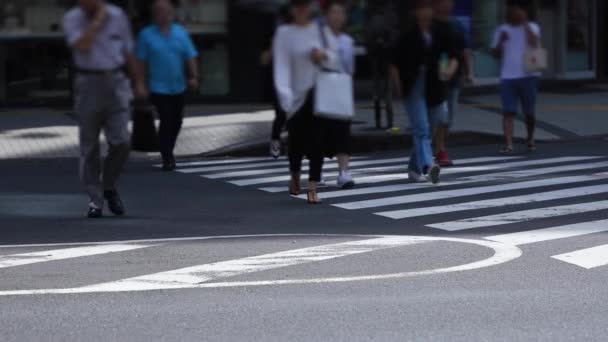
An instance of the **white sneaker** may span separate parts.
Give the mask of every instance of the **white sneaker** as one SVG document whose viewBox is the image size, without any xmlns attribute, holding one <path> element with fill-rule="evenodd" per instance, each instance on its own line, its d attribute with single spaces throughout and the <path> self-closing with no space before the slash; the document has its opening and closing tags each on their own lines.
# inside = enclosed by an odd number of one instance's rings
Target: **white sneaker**
<svg viewBox="0 0 608 342">
<path fill-rule="evenodd" d="M 270 144 L 270 154 L 274 159 L 278 159 L 281 155 L 281 142 L 277 140 L 273 140 Z"/>
<path fill-rule="evenodd" d="M 434 184 L 436 184 L 440 183 L 440 174 L 441 170 L 439 166 L 435 164 L 430 168 L 427 176 L 426 176 L 429 181 Z"/>
<path fill-rule="evenodd" d="M 355 186 L 355 182 L 352 176 L 347 172 L 341 172 L 337 180 L 337 186 L 343 189 L 347 189 L 351 188 Z"/>
<path fill-rule="evenodd" d="M 412 170 L 408 170 L 408 179 L 410 183 L 419 183 L 425 181 L 424 177 L 420 174 Z"/>
</svg>

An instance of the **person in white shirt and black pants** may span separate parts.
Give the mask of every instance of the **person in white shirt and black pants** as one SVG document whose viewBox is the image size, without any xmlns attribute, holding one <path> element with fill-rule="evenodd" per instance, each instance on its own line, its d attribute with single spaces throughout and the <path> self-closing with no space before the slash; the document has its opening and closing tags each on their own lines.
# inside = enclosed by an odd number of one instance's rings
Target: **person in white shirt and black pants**
<svg viewBox="0 0 608 342">
<path fill-rule="evenodd" d="M 508 23 L 500 26 L 495 33 L 492 48 L 496 56 L 502 59 L 501 76 L 501 94 L 504 117 L 504 130 L 506 145 L 499 153 L 504 154 L 513 154 L 513 137 L 514 117 L 518 111 L 520 102 L 526 119 L 527 133 L 527 149 L 531 152 L 536 150 L 534 135 L 536 124 L 535 112 L 539 73 L 527 71 L 524 63 L 526 51 L 539 46 L 541 35 L 540 27 L 535 23 L 529 21 L 529 1 L 521 0 L 508 0 Z"/>
<path fill-rule="evenodd" d="M 300 192 L 300 175 L 303 156 L 307 156 L 310 161 L 308 203 L 313 204 L 321 203 L 317 191 L 317 184 L 321 181 L 324 153 L 326 119 L 314 116 L 314 107 L 313 90 L 317 77 L 322 67 L 336 70 L 339 66 L 339 59 L 335 51 L 336 41 L 327 28 L 322 29 L 327 38 L 328 48 L 323 48 L 324 44 L 321 38 L 322 30 L 317 23 L 312 20 L 312 0 L 291 0 L 290 5 L 293 23 L 279 28 L 274 40 L 273 50 L 274 81 L 281 108 L 287 113 L 288 119 L 287 125 L 289 134 L 288 143 L 291 180 L 289 188 L 290 194 L 297 196 Z"/>
</svg>

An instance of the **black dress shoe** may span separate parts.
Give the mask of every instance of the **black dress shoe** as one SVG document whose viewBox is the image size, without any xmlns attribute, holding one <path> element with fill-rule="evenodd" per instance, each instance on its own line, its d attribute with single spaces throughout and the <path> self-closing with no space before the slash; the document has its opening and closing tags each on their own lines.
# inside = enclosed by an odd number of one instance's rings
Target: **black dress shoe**
<svg viewBox="0 0 608 342">
<path fill-rule="evenodd" d="M 105 191 L 104 196 L 108 203 L 108 207 L 109 209 L 114 215 L 121 216 L 125 214 L 125 211 L 124 206 L 121 199 L 119 195 L 116 191 Z"/>
<path fill-rule="evenodd" d="M 171 172 L 175 170 L 176 168 L 176 162 L 174 157 L 172 156 L 168 157 L 163 157 L 163 165 L 162 170 L 167 172 Z"/>
<path fill-rule="evenodd" d="M 101 218 L 103 217 L 103 213 L 102 209 L 98 208 L 90 207 L 88 213 L 88 218 L 93 219 Z"/>
<path fill-rule="evenodd" d="M 170 172 L 175 171 L 176 167 L 175 163 L 170 163 L 170 162 L 168 163 L 163 163 L 162 170 L 166 172 Z"/>
</svg>

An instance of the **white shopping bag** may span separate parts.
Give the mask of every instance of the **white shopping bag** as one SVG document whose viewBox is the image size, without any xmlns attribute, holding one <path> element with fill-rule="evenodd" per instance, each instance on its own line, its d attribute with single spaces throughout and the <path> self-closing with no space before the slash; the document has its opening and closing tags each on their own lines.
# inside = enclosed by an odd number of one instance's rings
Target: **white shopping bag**
<svg viewBox="0 0 608 342">
<path fill-rule="evenodd" d="M 548 54 L 547 50 L 540 46 L 539 47 L 530 49 L 526 51 L 524 64 L 527 72 L 542 72 L 548 68 Z"/>
<path fill-rule="evenodd" d="M 352 76 L 346 73 L 332 72 L 323 71 L 318 74 L 315 87 L 315 115 L 319 117 L 348 121 L 353 119 L 355 111 L 354 104 L 354 93 Z"/>
</svg>

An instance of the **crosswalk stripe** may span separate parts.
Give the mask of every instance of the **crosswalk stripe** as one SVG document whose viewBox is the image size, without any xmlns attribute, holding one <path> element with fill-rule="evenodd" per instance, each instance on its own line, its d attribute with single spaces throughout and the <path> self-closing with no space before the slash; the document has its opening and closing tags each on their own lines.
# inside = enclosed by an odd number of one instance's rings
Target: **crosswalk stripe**
<svg viewBox="0 0 608 342">
<path fill-rule="evenodd" d="M 608 209 L 608 201 L 600 201 L 598 202 L 584 203 L 543 208 L 494 215 L 460 220 L 449 222 L 427 225 L 428 227 L 440 229 L 448 231 L 457 231 L 485 227 L 504 225 L 518 223 L 533 220 L 584 213 Z"/>
<path fill-rule="evenodd" d="M 182 168 L 177 170 L 177 172 L 188 174 L 195 173 L 202 173 L 222 171 L 228 171 L 260 168 L 264 168 L 276 166 L 288 166 L 289 162 L 283 159 L 277 160 L 266 158 L 266 159 L 251 163 L 233 165 L 225 165 L 204 167 L 192 168 Z M 353 160 L 364 159 L 363 157 L 352 157 Z M 308 164 L 308 160 L 304 160 L 303 163 L 304 165 Z M 327 158 L 326 161 L 330 161 Z"/>
<path fill-rule="evenodd" d="M 407 168 L 407 164 L 406 164 L 395 167 L 382 167 L 370 169 L 361 169 L 353 170 L 352 174 L 356 176 L 356 181 L 357 185 L 372 184 L 400 180 L 408 180 L 408 173 L 387 174 L 360 176 L 356 175 L 362 174 L 364 175 L 375 172 L 390 171 L 395 169 L 399 170 L 403 170 Z M 522 157 L 481 157 L 479 158 L 472 158 L 455 160 L 456 164 L 461 165 L 474 164 L 479 163 L 517 159 Z M 259 188 L 259 190 L 271 193 L 285 192 L 285 186 L 275 186 L 273 187 L 267 187 Z M 346 194 L 351 193 L 348 191 L 335 191 L 336 194 Z M 324 198 L 333 198 L 331 197 L 325 197 L 326 194 L 332 194 L 335 192 L 324 192 Z M 423 187 L 422 184 L 417 184 L 421 187 Z"/>
<path fill-rule="evenodd" d="M 399 219 L 449 213 L 463 211 L 485 209 L 504 206 L 515 205 L 562 199 L 599 194 L 608 192 L 608 185 L 596 185 L 584 187 L 538 193 L 533 194 L 493 199 L 439 206 L 392 211 L 376 213 L 374 214 L 381 216 L 394 219 Z M 538 185 L 534 187 L 541 187 L 545 185 Z M 538 181 L 539 184 L 544 181 Z"/>
<path fill-rule="evenodd" d="M 401 180 L 407 180 L 408 176 L 405 172 L 400 174 L 378 175 L 370 176 L 356 177 L 356 182 L 358 186 L 366 184 L 373 184 L 381 182 L 385 182 Z M 274 193 L 286 192 L 286 186 L 274 186 L 272 187 L 266 187 L 260 188 L 258 189 L 265 192 Z"/>
<path fill-rule="evenodd" d="M 177 168 L 178 167 L 201 166 L 216 165 L 235 164 L 251 162 L 260 161 L 267 161 L 271 159 L 268 157 L 257 157 L 255 158 L 248 158 L 224 159 L 210 160 L 191 162 L 182 162 L 176 163 Z M 158 164 L 157 167 L 162 167 L 162 164 Z"/>
<path fill-rule="evenodd" d="M 231 165 L 214 166 L 208 167 L 182 168 L 175 171 L 182 173 L 188 174 L 193 173 L 199 173 L 220 171 L 227 170 L 238 170 L 263 167 L 276 166 L 284 166 L 288 165 L 288 161 L 268 161 L 264 162 L 261 162 Z"/>
<path fill-rule="evenodd" d="M 455 198 L 483 194 L 506 191 L 539 187 L 597 180 L 603 178 L 591 175 L 589 176 L 576 176 L 537 180 L 513 183 L 491 185 L 489 186 L 473 187 L 462 189 L 458 189 L 406 195 L 354 202 L 334 204 L 334 206 L 349 210 L 353 210 L 373 208 L 402 204 L 416 203 L 435 200 Z"/>
<path fill-rule="evenodd" d="M 260 169 L 244 171 L 238 171 L 206 175 L 203 177 L 210 179 L 218 179 L 225 178 L 255 176 L 276 173 L 283 173 L 287 171 L 284 167 L 282 168 L 264 169 Z M 351 162 L 350 166 L 354 168 L 355 167 L 373 165 L 378 165 L 408 162 L 409 158 L 391 158 L 389 159 L 368 160 Z M 334 162 L 329 162 L 324 165 L 324 170 L 337 169 L 339 168 L 338 163 Z M 309 166 L 302 167 L 302 171 L 309 171 Z M 403 165 L 397 167 L 402 167 Z"/>
<path fill-rule="evenodd" d="M 581 267 L 587 269 L 591 269 L 599 267 L 608 265 L 608 245 L 603 245 L 596 247 L 580 250 L 574 252 L 553 256 L 552 258 Z"/>
<path fill-rule="evenodd" d="M 484 239 L 514 245 L 522 245 L 554 240 L 580 236 L 608 231 L 608 220 L 602 220 L 600 221 L 586 222 L 563 226 L 513 233 L 487 237 Z"/>
<path fill-rule="evenodd" d="M 601 158 L 603 157 L 591 156 L 581 156 L 579 157 L 564 157 L 535 160 L 531 160 L 516 162 L 509 162 L 492 165 L 467 167 L 448 169 L 444 170 L 442 174 L 466 173 L 470 173 L 504 169 L 527 166 L 539 166 L 537 165 L 582 161 Z M 275 176 L 249 179 L 235 180 L 227 181 L 230 183 L 239 186 L 247 186 L 283 182 L 290 181 L 290 175 L 285 176 Z M 364 172 L 369 172 L 380 171 L 380 168 L 368 168 L 366 169 L 353 170 L 353 171 Z M 325 174 L 326 177 L 337 177 L 339 173 L 335 172 Z M 391 166 L 391 168 L 400 169 L 406 169 L 405 164 L 403 167 L 399 166 Z M 568 166 L 569 169 L 575 166 Z"/>
<path fill-rule="evenodd" d="M 508 178 L 514 179 L 528 177 L 532 175 L 544 175 L 559 172 L 580 170 L 586 167 L 596 168 L 599 165 L 608 167 L 608 161 L 600 164 L 595 163 L 591 164 L 583 164 L 583 168 L 579 165 L 571 165 L 559 167 L 553 167 L 531 170 L 528 172 L 513 171 L 485 174 L 480 177 L 469 177 L 449 182 L 445 182 L 435 185 L 428 183 L 416 183 L 404 184 L 385 186 L 371 187 L 356 189 L 327 192 L 322 193 L 323 199 L 328 199 L 361 195 L 394 192 L 410 190 L 432 188 L 440 188 L 450 186 L 493 181 Z M 460 173 L 458 172 L 451 172 L 454 174 Z M 449 169 L 456 171 L 458 169 Z"/>
<path fill-rule="evenodd" d="M 151 247 L 155 245 L 127 244 L 113 244 L 107 245 L 89 246 L 61 249 L 42 251 L 27 253 L 0 256 L 0 268 L 6 268 L 46 262 L 76 258 L 90 256 L 121 252 Z"/>
<path fill-rule="evenodd" d="M 361 240 L 329 245 L 312 247 L 269 254 L 190 267 L 106 283 L 88 286 L 84 289 L 96 292 L 129 291 L 183 288 L 219 279 L 302 264 L 323 261 L 385 249 L 420 243 L 406 237 L 385 237 L 381 238 Z"/>
<path fill-rule="evenodd" d="M 537 176 L 541 176 L 550 173 L 556 173 L 574 171 L 578 171 L 595 169 L 608 167 L 608 162 L 603 161 L 603 162 L 588 163 L 584 164 L 579 164 L 559 166 L 536 169 L 523 170 L 519 170 L 512 172 L 506 172 L 503 174 L 496 174 L 492 175 L 490 180 L 495 180 L 495 178 L 500 178 L 506 180 L 516 178 Z M 474 178 L 480 181 L 485 181 L 487 175 L 479 175 Z"/>
</svg>

